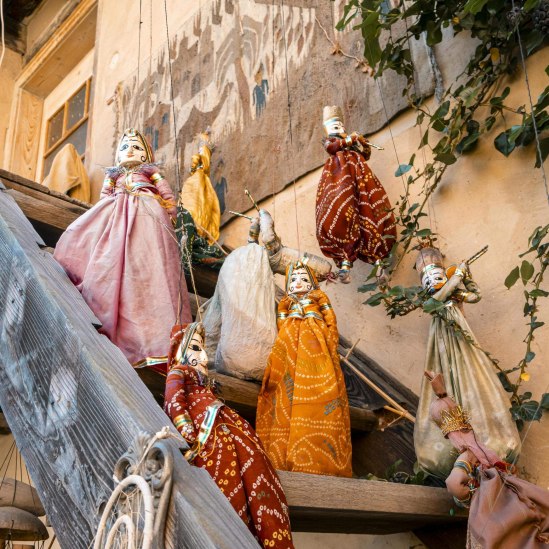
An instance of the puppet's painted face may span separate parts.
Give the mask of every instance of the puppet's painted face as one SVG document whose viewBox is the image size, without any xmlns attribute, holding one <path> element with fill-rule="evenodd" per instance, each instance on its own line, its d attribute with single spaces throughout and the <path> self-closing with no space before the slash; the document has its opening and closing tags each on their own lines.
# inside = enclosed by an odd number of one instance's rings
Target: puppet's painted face
<svg viewBox="0 0 549 549">
<path fill-rule="evenodd" d="M 290 277 L 288 288 L 288 293 L 298 294 L 305 293 L 309 291 L 313 288 L 313 283 L 306 269 L 302 268 L 298 268 L 293 271 Z"/>
<path fill-rule="evenodd" d="M 443 267 L 436 265 L 428 265 L 424 270 L 422 278 L 422 284 L 423 288 L 427 289 L 432 292 L 436 291 L 443 287 L 448 280 L 446 274 L 445 270 Z"/>
<path fill-rule="evenodd" d="M 147 153 L 144 144 L 138 136 L 125 136 L 122 140 L 118 152 L 118 165 L 123 167 L 130 168 L 143 163 L 147 160 Z"/>
<path fill-rule="evenodd" d="M 346 133 L 345 128 L 342 121 L 338 118 L 332 118 L 324 123 L 325 130 L 327 135 L 342 135 Z"/>
<path fill-rule="evenodd" d="M 185 362 L 192 366 L 201 370 L 207 372 L 208 357 L 204 349 L 204 342 L 202 336 L 197 332 L 195 332 L 192 337 L 188 345 L 185 358 Z"/>
</svg>

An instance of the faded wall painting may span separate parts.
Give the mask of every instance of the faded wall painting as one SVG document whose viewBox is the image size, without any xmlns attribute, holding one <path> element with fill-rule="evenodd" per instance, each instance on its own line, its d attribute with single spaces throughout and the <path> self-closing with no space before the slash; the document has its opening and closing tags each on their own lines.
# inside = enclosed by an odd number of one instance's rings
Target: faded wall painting
<svg viewBox="0 0 549 549">
<path fill-rule="evenodd" d="M 190 158 L 195 150 L 197 134 L 209 126 L 216 146 L 213 153 L 211 179 L 220 200 L 224 222 L 230 217 L 228 210 L 246 210 L 250 204 L 243 191 L 247 187 L 257 200 L 268 197 L 324 162 L 325 154 L 322 144 L 322 107 L 328 104 L 340 104 L 346 117 L 348 130 L 370 133 L 382 128 L 391 117 L 407 106 L 396 76 L 389 74 L 377 83 L 364 69 L 362 52 L 363 42 L 357 31 L 336 32 L 333 27 L 342 15 L 343 0 L 213 0 L 203 2 L 194 16 L 180 29 L 171 29 L 170 52 L 165 48 L 152 55 L 149 72 L 141 71 L 139 83 L 135 74 L 124 82 L 119 107 L 119 133 L 124 126 L 140 124 L 151 141 L 158 161 L 164 164 L 164 170 L 176 187 L 174 142 L 177 138 L 181 184 L 186 177 Z M 429 94 L 433 87 L 432 74 L 428 71 L 419 80 L 422 94 Z M 415 46 L 415 55 L 427 56 L 424 45 Z M 172 109 L 172 89 L 175 115 Z"/>
</svg>

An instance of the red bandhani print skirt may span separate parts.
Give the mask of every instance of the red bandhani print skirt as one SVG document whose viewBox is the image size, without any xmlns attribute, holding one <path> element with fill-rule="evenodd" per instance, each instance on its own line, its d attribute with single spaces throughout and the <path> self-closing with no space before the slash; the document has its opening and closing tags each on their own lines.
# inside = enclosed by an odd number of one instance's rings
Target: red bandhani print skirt
<svg viewBox="0 0 549 549">
<path fill-rule="evenodd" d="M 194 465 L 206 469 L 217 485 L 263 548 L 293 549 L 287 502 L 280 481 L 253 428 L 233 410 L 218 400 L 207 379 L 188 364 L 177 364 L 170 369 L 167 378 L 164 408 L 178 430 L 191 446 L 185 457 Z"/>
<path fill-rule="evenodd" d="M 357 258 L 372 265 L 377 260 L 388 256 L 396 238 L 395 218 L 391 210 L 391 205 L 384 188 L 370 169 L 365 159 L 359 152 L 352 150 L 342 150 L 333 155 L 326 161 L 318 188 L 316 202 L 316 229 L 317 239 L 323 254 L 333 259 L 339 268 L 344 260 L 354 263 Z"/>
</svg>

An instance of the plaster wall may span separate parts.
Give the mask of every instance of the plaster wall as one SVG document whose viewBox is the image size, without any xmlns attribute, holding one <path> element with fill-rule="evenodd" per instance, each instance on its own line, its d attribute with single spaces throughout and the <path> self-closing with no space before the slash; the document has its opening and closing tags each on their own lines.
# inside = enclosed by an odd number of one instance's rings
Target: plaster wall
<svg viewBox="0 0 549 549">
<path fill-rule="evenodd" d="M 9 49 L 5 49 L 5 54 L 0 71 L 0 80 L 2 84 L 0 86 L 0 167 L 5 167 L 5 148 L 9 129 L 11 109 L 14 97 L 15 86 L 15 82 L 22 68 L 23 57 L 19 54 Z"/>
<path fill-rule="evenodd" d="M 117 106 L 124 81 L 136 76 L 138 65 L 141 76 L 148 73 L 150 63 L 160 50 L 166 47 L 166 26 L 163 2 L 154 3 L 154 8 L 151 13 L 152 2 L 143 2 L 141 33 L 141 44 L 139 48 L 139 10 L 130 8 L 129 1 L 115 2 L 108 0 L 99 0 L 97 31 L 95 48 L 93 118 L 88 170 L 92 185 L 92 201 L 97 200 L 104 177 L 104 167 L 112 165 L 118 137 L 117 130 L 119 123 L 117 112 Z M 199 7 L 200 3 L 192 0 L 166 0 L 166 10 L 169 15 L 168 22 L 168 35 L 172 38 L 186 21 L 192 18 Z M 139 125 L 140 119 L 133 123 Z"/>
<path fill-rule="evenodd" d="M 25 22 L 27 26 L 27 38 L 26 49 L 27 53 L 32 52 L 35 48 L 44 38 L 49 33 L 51 23 L 55 21 L 59 14 L 67 5 L 67 0 L 48 0 L 42 2 L 36 10 Z"/>
<path fill-rule="evenodd" d="M 448 169 L 429 206 L 430 216 L 424 225 L 439 234 L 439 243 L 448 265 L 466 259 L 488 244 L 490 251 L 471 268 L 484 295 L 479 305 L 465 305 L 465 314 L 480 344 L 500 360 L 502 367 L 509 368 L 517 364 L 526 351 L 522 341 L 527 332 L 523 312 L 523 288 L 520 282 L 508 291 L 504 285 L 505 276 L 521 261 L 517 255 L 527 249 L 528 238 L 535 228 L 549 223 L 549 208 L 541 171 L 534 168 L 534 149 L 517 150 L 507 159 L 493 148 L 492 139 L 505 128 L 501 123 L 480 144 L 476 151 L 461 158 Z M 341 333 L 352 341 L 360 340 L 358 347 L 417 394 L 421 385 L 430 316 L 418 311 L 391 321 L 381 306 L 373 308 L 362 304 L 367 296 L 356 289 L 363 284 L 370 270 L 365 263 L 356 262 L 352 272 L 353 279 L 350 285 L 330 284 L 324 288 L 332 301 Z M 320 255 L 315 235 L 315 192 L 321 173 L 320 167 L 274 197 L 259 204 L 274 214 L 277 231 L 285 244 Z M 369 165 L 384 185 L 394 206 L 404 186 L 393 174 L 400 163 L 406 163 L 417 148 L 421 135 L 412 112 L 406 112 L 391 123 L 392 139 L 387 128 L 369 137 L 372 142 L 385 147 L 384 151 L 373 151 Z M 540 423 L 527 424 L 522 434 L 524 445 L 519 465 L 531 480 L 549 489 L 549 419 L 547 413 Z M 541 298 L 538 317 L 548 324 L 537 331 L 533 347 L 536 356 L 530 369 L 531 379 L 523 386 L 537 398 L 549 390 L 549 369 L 545 366 L 549 352 L 549 303 Z M 546 63 L 545 51 L 528 60 L 527 68 L 533 97 L 537 97 L 547 84 L 544 68 Z M 393 285 L 415 285 L 419 283 L 417 272 L 413 268 L 415 257 L 413 253 L 404 257 L 392 280 Z M 222 233 L 226 244 L 233 247 L 245 244 L 248 221 L 239 219 L 226 226 Z M 523 74 L 519 74 L 514 84 L 508 104 L 519 106 L 528 101 Z M 507 127 L 516 122 L 506 114 Z M 434 98 L 428 105 L 436 109 Z M 347 129 L 354 130 L 350 119 Z M 549 172 L 549 162 L 545 162 L 545 170 Z"/>
</svg>

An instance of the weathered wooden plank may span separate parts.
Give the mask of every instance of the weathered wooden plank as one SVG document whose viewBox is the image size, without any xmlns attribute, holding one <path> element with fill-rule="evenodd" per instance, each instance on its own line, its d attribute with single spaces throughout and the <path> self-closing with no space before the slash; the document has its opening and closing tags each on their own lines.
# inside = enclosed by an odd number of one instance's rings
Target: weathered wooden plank
<svg viewBox="0 0 549 549">
<path fill-rule="evenodd" d="M 41 193 L 37 191 L 32 191 L 32 193 L 23 193 L 18 190 L 10 189 L 8 192 L 15 200 L 23 212 L 29 220 L 39 222 L 50 227 L 58 230 L 60 234 L 74 221 L 84 212 L 77 211 L 81 209 L 81 207 L 65 203 L 61 200 L 48 194 Z"/>
<path fill-rule="evenodd" d="M 73 198 L 65 194 L 52 190 L 47 187 L 32 180 L 2 169 L 0 169 L 0 178 L 8 188 L 14 189 L 26 194 L 37 196 L 33 191 L 39 192 L 43 194 L 47 194 L 59 199 L 70 207 L 72 205 L 80 207 L 80 210 L 73 210 L 82 213 L 91 207 L 91 205 L 85 202 Z"/>
<path fill-rule="evenodd" d="M 387 534 L 406 531 L 435 524 L 455 524 L 465 520 L 467 514 L 462 510 L 455 510 L 455 516 L 450 515 L 450 511 L 453 507 L 452 499 L 445 489 L 385 482 L 343 478 L 278 471 L 290 508 L 293 531 Z"/>
<path fill-rule="evenodd" d="M 7 192 L 0 191 L 0 360 L 0 404 L 7 418 L 29 471 L 62 546 L 77 549 L 89 547 L 98 519 L 98 508 L 112 490 L 112 466 L 140 431 L 156 432 L 170 423 L 120 351 L 92 327 L 92 315 L 79 294 L 50 255 L 38 247 L 39 238 Z M 167 548 L 257 547 L 253 537 L 205 471 L 191 466 L 179 455 L 178 447 L 184 444 L 169 441 L 175 452 L 175 481 L 167 532 Z"/>
</svg>

